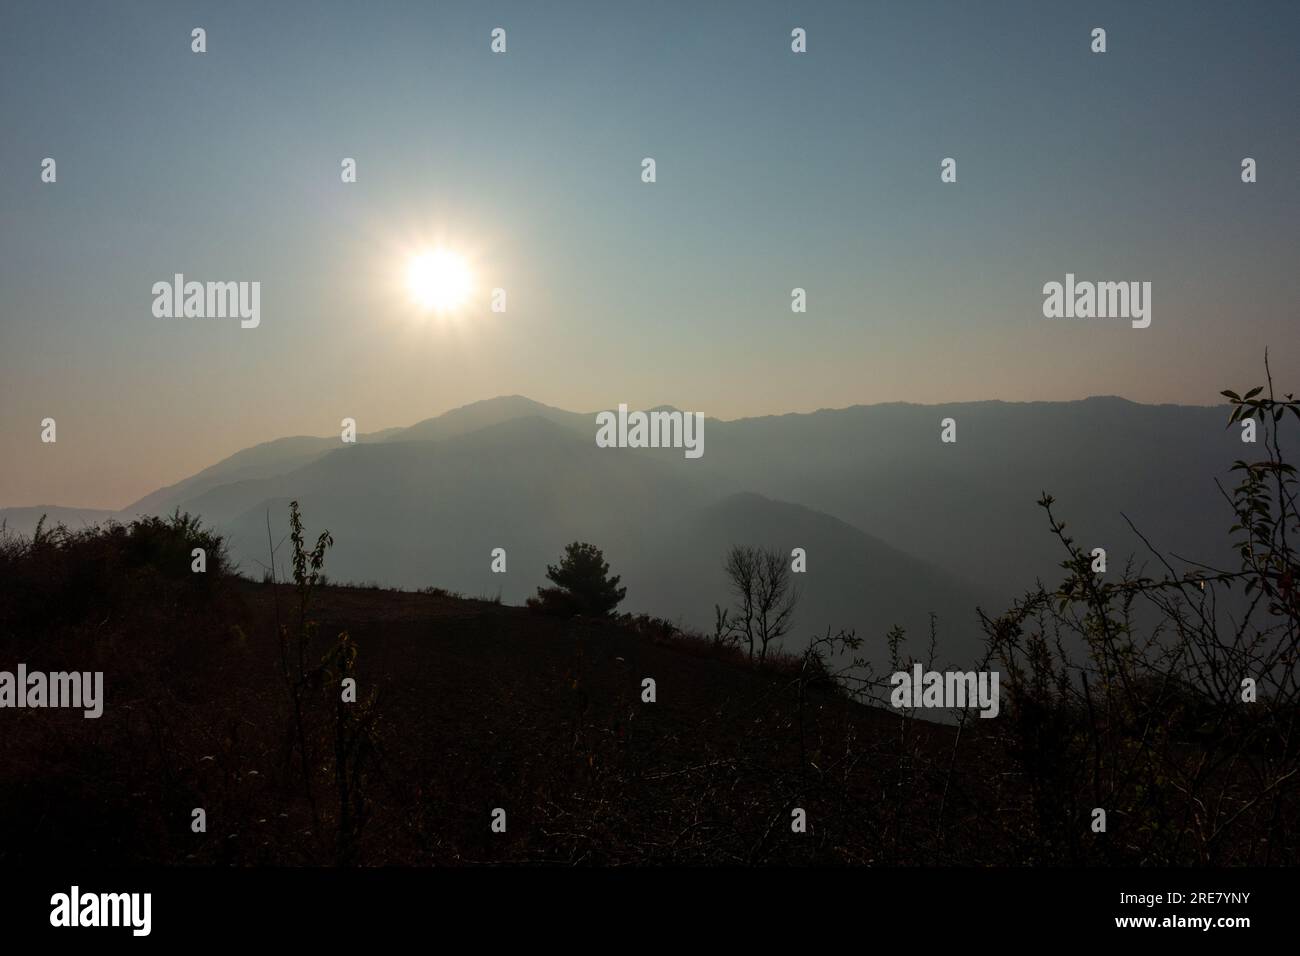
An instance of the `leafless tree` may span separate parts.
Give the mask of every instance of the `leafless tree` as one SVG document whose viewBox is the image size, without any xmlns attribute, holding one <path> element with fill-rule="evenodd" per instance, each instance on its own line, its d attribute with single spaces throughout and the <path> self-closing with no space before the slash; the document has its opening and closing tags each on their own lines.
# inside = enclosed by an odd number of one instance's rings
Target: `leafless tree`
<svg viewBox="0 0 1300 956">
<path fill-rule="evenodd" d="M 726 571 L 737 606 L 733 626 L 747 643 L 752 661 L 757 646 L 760 663 L 764 662 L 769 645 L 779 640 L 790 630 L 799 595 L 784 555 L 780 551 L 749 546 L 733 546 L 727 556 Z"/>
<path fill-rule="evenodd" d="M 733 546 L 728 554 L 725 568 L 733 595 L 737 602 L 733 625 L 736 631 L 748 644 L 750 660 L 754 657 L 755 635 L 754 629 L 757 568 L 756 549 L 746 546 Z"/>
</svg>

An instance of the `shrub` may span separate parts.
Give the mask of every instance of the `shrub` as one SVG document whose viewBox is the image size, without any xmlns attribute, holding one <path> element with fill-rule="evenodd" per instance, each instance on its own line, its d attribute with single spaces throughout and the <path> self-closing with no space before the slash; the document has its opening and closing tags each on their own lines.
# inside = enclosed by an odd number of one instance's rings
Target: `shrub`
<svg viewBox="0 0 1300 956">
<path fill-rule="evenodd" d="M 140 517 L 125 525 L 113 522 L 72 531 L 61 523 L 47 529 L 43 516 L 31 538 L 0 531 L 0 577 L 6 585 L 0 592 L 0 620 L 20 628 L 42 623 L 77 623 L 93 610 L 101 615 L 124 606 L 137 596 L 160 606 L 170 606 L 186 596 L 207 597 L 215 585 L 232 573 L 223 536 L 203 527 L 198 518 L 178 511 L 169 517 Z M 206 573 L 192 571 L 192 550 L 202 548 L 206 555 Z"/>
</svg>

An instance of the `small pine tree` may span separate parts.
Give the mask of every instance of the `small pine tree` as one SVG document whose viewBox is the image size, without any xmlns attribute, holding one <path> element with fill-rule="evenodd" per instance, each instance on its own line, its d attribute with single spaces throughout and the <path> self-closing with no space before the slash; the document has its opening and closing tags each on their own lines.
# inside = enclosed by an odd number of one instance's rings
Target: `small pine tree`
<svg viewBox="0 0 1300 956">
<path fill-rule="evenodd" d="M 626 587 L 619 587 L 620 576 L 609 577 L 609 566 L 599 548 L 588 543 L 574 542 L 566 547 L 564 557 L 558 566 L 548 565 L 546 577 L 557 586 L 550 588 L 539 588 L 537 597 L 529 601 L 529 606 L 553 613 L 599 617 L 609 616 L 626 595 Z"/>
</svg>

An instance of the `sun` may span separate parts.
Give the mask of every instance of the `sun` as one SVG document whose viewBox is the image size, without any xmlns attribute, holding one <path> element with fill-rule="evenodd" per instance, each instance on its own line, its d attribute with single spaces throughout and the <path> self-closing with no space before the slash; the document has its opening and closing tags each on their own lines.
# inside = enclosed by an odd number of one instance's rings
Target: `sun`
<svg viewBox="0 0 1300 956">
<path fill-rule="evenodd" d="M 419 253 L 411 258 L 407 267 L 407 286 L 412 299 L 423 308 L 437 312 L 444 312 L 456 309 L 465 303 L 472 289 L 473 280 L 470 268 L 465 258 L 449 250 L 438 248 Z"/>
</svg>

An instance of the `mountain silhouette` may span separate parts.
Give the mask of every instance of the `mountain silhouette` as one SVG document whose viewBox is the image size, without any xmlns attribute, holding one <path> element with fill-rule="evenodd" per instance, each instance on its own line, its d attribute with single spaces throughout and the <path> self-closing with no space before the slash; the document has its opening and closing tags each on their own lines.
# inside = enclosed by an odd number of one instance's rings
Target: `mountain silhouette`
<svg viewBox="0 0 1300 956">
<path fill-rule="evenodd" d="M 544 581 L 545 569 L 573 539 L 596 543 L 629 589 L 624 607 L 702 628 L 711 627 L 714 604 L 728 605 L 725 553 L 734 544 L 756 544 L 809 555 L 797 630 L 803 635 L 841 625 L 877 635 L 896 623 L 921 636 L 936 612 L 947 651 L 964 653 L 975 646 L 975 605 L 998 610 L 1038 578 L 1053 582 L 1063 555 L 1035 501 L 1047 490 L 1082 548 L 1105 547 L 1113 569 L 1145 547 L 1123 518 L 1126 513 L 1156 545 L 1212 563 L 1227 560 L 1224 532 L 1232 520 L 1215 484 L 1242 453 L 1238 431 L 1225 429 L 1221 407 L 1145 406 L 1108 396 L 1073 402 L 980 402 L 930 406 L 888 404 L 730 421 L 707 420 L 704 457 L 687 461 L 679 449 L 613 449 L 596 447 L 594 416 L 546 406 L 521 396 L 506 396 L 464 406 L 411 426 L 367 434 L 346 446 L 336 437 L 291 437 L 251 447 L 123 509 L 118 518 L 189 510 L 229 536 L 232 556 L 246 572 L 258 577 L 285 536 L 288 501 L 300 500 L 310 533 L 328 527 L 337 541 L 329 563 L 332 578 L 410 588 L 432 586 L 521 604 Z M 12 530 L 30 530 L 42 509 L 0 511 Z M 51 518 L 80 524 L 108 516 L 104 513 L 51 508 Z M 940 442 L 940 421 L 956 421 L 957 442 Z M 489 570 L 495 548 L 507 550 L 507 573 Z"/>
</svg>

